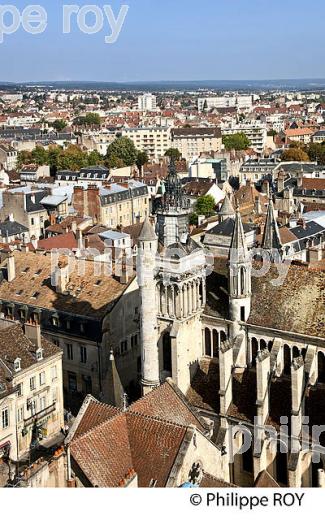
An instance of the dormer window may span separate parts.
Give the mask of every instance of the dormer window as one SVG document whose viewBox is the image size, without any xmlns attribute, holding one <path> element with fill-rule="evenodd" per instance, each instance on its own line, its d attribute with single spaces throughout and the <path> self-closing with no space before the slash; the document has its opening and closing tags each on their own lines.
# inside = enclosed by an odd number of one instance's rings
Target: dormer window
<svg viewBox="0 0 325 520">
<path fill-rule="evenodd" d="M 36 360 L 39 361 L 43 360 L 43 350 L 42 348 L 38 348 L 36 351 Z"/>
<path fill-rule="evenodd" d="M 14 370 L 15 372 L 19 372 L 21 369 L 21 360 L 20 358 L 16 358 L 14 362 Z"/>
</svg>

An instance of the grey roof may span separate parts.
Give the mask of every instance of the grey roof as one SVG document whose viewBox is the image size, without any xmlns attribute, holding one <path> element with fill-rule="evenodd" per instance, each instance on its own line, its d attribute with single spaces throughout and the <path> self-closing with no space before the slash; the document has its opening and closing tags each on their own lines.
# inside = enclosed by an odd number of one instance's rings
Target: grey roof
<svg viewBox="0 0 325 520">
<path fill-rule="evenodd" d="M 0 235 L 3 236 L 9 236 L 18 235 L 24 233 L 28 231 L 28 228 L 23 225 L 19 224 L 18 222 L 12 221 L 6 221 L 1 223 L 0 224 Z"/>
<path fill-rule="evenodd" d="M 41 204 L 51 206 L 55 206 L 55 207 L 66 201 L 68 197 L 67 196 L 49 195 L 40 200 Z"/>
<path fill-rule="evenodd" d="M 145 220 L 138 240 L 141 241 L 150 241 L 157 240 L 157 236 L 151 223 L 148 217 Z"/>
<path fill-rule="evenodd" d="M 224 216 L 233 216 L 235 215 L 235 211 L 228 195 L 227 193 L 223 201 L 222 206 L 219 212 L 219 215 Z"/>
<path fill-rule="evenodd" d="M 232 236 L 234 231 L 235 223 L 235 219 L 230 217 L 219 223 L 219 224 L 208 231 L 207 230 L 206 235 L 212 234 L 213 235 Z M 254 226 L 252 224 L 248 224 L 244 223 L 243 226 L 244 232 L 245 234 L 253 230 Z"/>
</svg>

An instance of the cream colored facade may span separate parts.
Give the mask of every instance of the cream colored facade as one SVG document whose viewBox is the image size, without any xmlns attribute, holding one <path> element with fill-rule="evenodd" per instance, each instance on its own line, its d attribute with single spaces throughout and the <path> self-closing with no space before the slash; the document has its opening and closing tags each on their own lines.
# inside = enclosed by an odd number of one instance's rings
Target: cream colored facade
<svg viewBox="0 0 325 520">
<path fill-rule="evenodd" d="M 14 392 L 0 400 L 0 447 L 10 443 L 10 460 L 16 461 L 27 455 L 30 449 L 34 427 L 37 427 L 43 440 L 48 440 L 58 434 L 64 425 L 64 418 L 62 370 L 62 352 L 38 361 L 27 369 L 18 371 L 13 375 L 12 384 Z"/>
<path fill-rule="evenodd" d="M 152 128 L 131 128 L 123 130 L 122 135 L 131 139 L 134 143 L 137 149 L 146 152 L 151 160 L 158 160 L 165 156 L 166 151 L 171 147 L 171 128 L 165 127 L 154 127 Z"/>
</svg>

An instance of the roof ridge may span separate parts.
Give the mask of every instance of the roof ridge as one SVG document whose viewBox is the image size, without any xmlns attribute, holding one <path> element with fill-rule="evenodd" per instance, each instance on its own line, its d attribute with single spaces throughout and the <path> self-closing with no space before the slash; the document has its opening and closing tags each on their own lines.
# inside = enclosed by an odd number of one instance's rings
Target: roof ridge
<svg viewBox="0 0 325 520">
<path fill-rule="evenodd" d="M 85 432 L 79 435 L 76 439 L 72 438 L 71 443 L 77 442 L 82 439 L 83 439 L 91 434 L 96 430 L 103 427 L 104 426 L 108 423 L 118 418 L 119 417 L 123 417 L 126 413 L 122 410 L 120 410 L 119 413 L 113 416 L 108 418 L 97 424 L 92 427 Z M 80 423 L 81 422 L 79 422 L 78 427 Z"/>
<path fill-rule="evenodd" d="M 209 429 L 207 424 L 205 424 L 196 412 L 194 408 L 188 401 L 183 393 L 177 386 L 172 379 L 173 378 L 167 378 L 166 382 L 169 386 L 174 392 L 181 401 L 187 408 L 192 414 L 197 421 L 201 424 L 205 431 Z"/>
<path fill-rule="evenodd" d="M 134 411 L 128 409 L 124 412 L 123 412 L 126 416 L 129 415 L 140 417 L 141 417 L 163 423 L 170 426 L 175 426 L 181 429 L 187 430 L 188 426 L 181 425 L 172 421 L 167 420 L 162 418 L 158 416 L 149 415 L 142 412 Z"/>
</svg>

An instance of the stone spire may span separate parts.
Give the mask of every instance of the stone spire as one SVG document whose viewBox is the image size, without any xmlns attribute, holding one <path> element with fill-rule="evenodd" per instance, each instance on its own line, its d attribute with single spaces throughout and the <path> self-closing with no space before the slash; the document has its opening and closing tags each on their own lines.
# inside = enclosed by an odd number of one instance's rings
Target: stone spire
<svg viewBox="0 0 325 520">
<path fill-rule="evenodd" d="M 243 225 L 240 212 L 239 207 L 237 207 L 236 212 L 234 229 L 231 243 L 229 259 L 231 263 L 240 263 L 249 261 L 249 256 Z"/>
<path fill-rule="evenodd" d="M 113 350 L 110 351 L 108 368 L 107 375 L 107 399 L 108 403 L 118 408 L 123 408 L 124 389 L 122 385 L 116 365 Z"/>
<path fill-rule="evenodd" d="M 151 225 L 150 218 L 146 217 L 140 234 L 138 240 L 141 241 L 153 241 L 157 239 L 153 226 Z"/>
<path fill-rule="evenodd" d="M 275 215 L 273 201 L 270 196 L 265 226 L 262 243 L 262 248 L 269 251 L 276 250 L 282 250 L 282 245 L 278 226 L 277 221 Z"/>
<path fill-rule="evenodd" d="M 228 219 L 226 218 L 234 217 L 235 215 L 235 211 L 231 202 L 228 194 L 226 192 L 226 195 L 224 199 L 220 210 L 218 214 L 221 219 L 221 221 Z"/>
</svg>

